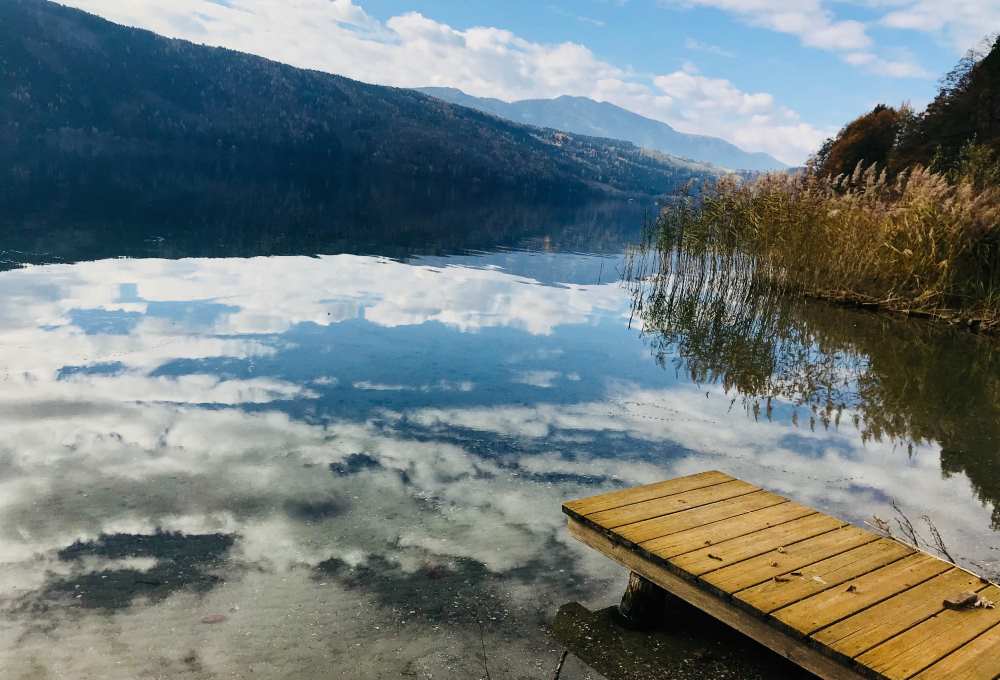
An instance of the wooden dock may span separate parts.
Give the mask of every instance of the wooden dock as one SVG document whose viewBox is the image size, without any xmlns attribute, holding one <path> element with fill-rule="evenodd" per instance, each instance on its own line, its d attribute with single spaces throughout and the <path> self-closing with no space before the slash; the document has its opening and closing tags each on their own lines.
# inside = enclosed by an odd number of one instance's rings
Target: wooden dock
<svg viewBox="0 0 1000 680">
<path fill-rule="evenodd" d="M 822 678 L 993 680 L 1000 677 L 1000 605 L 991 609 L 986 603 L 1000 600 L 1000 588 L 963 569 L 890 538 L 886 538 L 717 471 L 712 471 L 564 503 L 569 529 L 573 536 L 632 570 L 635 581 L 646 580 L 714 616 Z M 964 594 L 969 602 L 956 604 Z"/>
</svg>

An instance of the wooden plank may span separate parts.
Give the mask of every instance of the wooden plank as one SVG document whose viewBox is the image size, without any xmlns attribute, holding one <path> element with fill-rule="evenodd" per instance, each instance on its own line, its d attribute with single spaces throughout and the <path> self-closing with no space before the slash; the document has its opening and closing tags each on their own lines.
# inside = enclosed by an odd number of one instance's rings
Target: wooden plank
<svg viewBox="0 0 1000 680">
<path fill-rule="evenodd" d="M 615 491 L 565 503 L 563 508 L 579 515 L 586 515 L 637 502 L 645 501 L 733 480 L 735 478 L 718 471 L 708 471 L 696 474 L 647 485 Z"/>
<path fill-rule="evenodd" d="M 704 578 L 707 582 L 725 593 L 734 593 L 765 582 L 776 576 L 783 576 L 826 559 L 878 540 L 878 536 L 868 531 L 852 526 L 847 526 L 837 530 L 787 546 L 782 552 L 772 551 L 730 566 L 709 573 Z"/>
<path fill-rule="evenodd" d="M 568 529 L 574 537 L 689 603 L 809 671 L 828 680 L 861 680 L 862 676 L 824 655 L 807 644 L 775 629 L 759 618 L 704 590 L 697 585 L 675 574 L 663 565 L 655 563 L 627 546 L 615 542 L 602 533 L 570 517 L 568 521 Z"/>
<path fill-rule="evenodd" d="M 661 557 L 669 558 L 710 546 L 720 544 L 728 540 L 775 526 L 811 515 L 817 514 L 815 510 L 797 503 L 789 502 L 734 517 L 708 525 L 691 529 L 642 543 L 642 548 Z"/>
<path fill-rule="evenodd" d="M 958 568 L 954 568 L 857 614 L 836 623 L 815 633 L 813 639 L 850 658 L 854 658 L 896 635 L 943 611 L 943 600 L 958 593 L 981 590 L 986 587 L 977 576 Z"/>
<path fill-rule="evenodd" d="M 979 608 L 966 610 L 946 610 L 859 656 L 857 661 L 893 680 L 904 680 L 934 664 L 986 631 L 1000 623 L 1000 609 Z M 981 592 L 981 596 L 992 601 L 1000 601 L 1000 587 L 990 586 Z"/>
<path fill-rule="evenodd" d="M 588 514 L 586 520 L 606 529 L 613 529 L 620 526 L 701 506 L 718 501 L 751 493 L 761 489 L 738 479 L 685 492 L 630 504 Z"/>
<path fill-rule="evenodd" d="M 990 629 L 981 635 L 917 675 L 914 680 L 994 680 L 1000 676 L 1000 624 Z"/>
<path fill-rule="evenodd" d="M 699 576 L 722 567 L 733 564 L 789 544 L 831 531 L 846 525 L 844 521 L 817 513 L 793 521 L 749 534 L 678 556 L 670 559 L 671 564 L 692 574 Z"/>
<path fill-rule="evenodd" d="M 757 510 L 789 502 L 786 498 L 767 491 L 758 491 L 746 495 L 720 501 L 696 508 L 622 526 L 615 529 L 616 533 L 628 541 L 639 543 L 719 521 Z"/>
<path fill-rule="evenodd" d="M 850 581 L 846 588 L 843 583 L 774 612 L 773 617 L 804 635 L 810 635 L 819 629 L 921 583 L 951 568 L 950 564 L 926 554 L 916 553 Z"/>
<path fill-rule="evenodd" d="M 890 539 L 879 539 L 870 543 L 802 568 L 800 577 L 794 577 L 788 582 L 769 581 L 737 593 L 736 598 L 765 613 L 769 613 L 885 566 L 914 553 L 913 549 Z"/>
</svg>

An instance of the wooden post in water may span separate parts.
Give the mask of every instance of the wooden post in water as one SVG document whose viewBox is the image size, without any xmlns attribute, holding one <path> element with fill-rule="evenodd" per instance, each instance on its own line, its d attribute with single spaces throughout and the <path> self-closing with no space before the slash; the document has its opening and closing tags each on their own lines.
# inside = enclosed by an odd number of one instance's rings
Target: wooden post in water
<svg viewBox="0 0 1000 680">
<path fill-rule="evenodd" d="M 635 572 L 631 572 L 627 587 L 622 597 L 618 612 L 629 626 L 641 629 L 651 628 L 663 622 L 664 612 L 668 594 L 664 589 Z"/>
</svg>

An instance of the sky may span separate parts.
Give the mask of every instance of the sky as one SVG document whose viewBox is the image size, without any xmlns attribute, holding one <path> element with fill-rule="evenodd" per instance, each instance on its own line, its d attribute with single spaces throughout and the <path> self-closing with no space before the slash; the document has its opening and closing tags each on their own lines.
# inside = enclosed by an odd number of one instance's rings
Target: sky
<svg viewBox="0 0 1000 680">
<path fill-rule="evenodd" d="M 611 102 L 687 132 L 723 137 L 749 151 L 765 151 L 790 164 L 801 163 L 828 137 L 853 118 L 880 103 L 923 106 L 935 96 L 937 80 L 989 34 L 1000 31 L 1000 0 L 479 0 L 96 0 L 61 0 L 117 22 L 200 43 L 222 46 L 373 83 L 403 87 L 451 86 L 475 95 L 511 100 L 570 94 Z"/>
</svg>

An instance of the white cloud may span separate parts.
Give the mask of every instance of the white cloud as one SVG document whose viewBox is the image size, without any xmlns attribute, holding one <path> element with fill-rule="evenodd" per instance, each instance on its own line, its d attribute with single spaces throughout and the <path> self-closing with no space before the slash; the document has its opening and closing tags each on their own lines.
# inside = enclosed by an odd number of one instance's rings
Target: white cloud
<svg viewBox="0 0 1000 680">
<path fill-rule="evenodd" d="M 704 100 L 693 103 L 666 94 L 650 82 L 650 78 L 602 60 L 585 46 L 570 42 L 547 44 L 528 41 L 509 31 L 491 27 L 474 27 L 461 31 L 415 12 L 396 15 L 382 23 L 348 0 L 230 0 L 224 4 L 208 0 L 176 0 L 167 4 L 150 0 L 66 0 L 71 4 L 121 23 L 144 27 L 162 34 L 253 53 L 301 67 L 329 71 L 368 82 L 404 87 L 429 86 L 455 86 L 473 95 L 515 99 L 573 94 L 611 102 L 678 127 L 681 131 L 721 136 L 752 151 L 766 151 L 789 163 L 800 163 L 827 134 L 799 120 L 789 125 L 785 110 L 776 110 L 762 117 L 741 114 L 721 101 L 718 106 L 730 116 L 724 122 L 701 115 L 709 107 Z M 857 30 L 836 23 L 816 32 L 810 40 L 829 43 Z M 856 35 L 849 44 L 862 48 L 868 45 Z M 794 23 L 791 17 L 774 17 L 778 23 Z M 749 99 L 770 95 L 744 94 Z"/>
<path fill-rule="evenodd" d="M 882 17 L 881 24 L 892 28 L 913 30 L 934 34 L 942 38 L 957 52 L 963 52 L 977 46 L 986 35 L 1000 31 L 1000 3 L 995 0 L 918 0 L 914 1 L 896 0 L 890 4 L 899 6 Z M 885 1 L 874 0 L 874 5 L 885 4 Z"/>
<path fill-rule="evenodd" d="M 685 39 L 685 48 L 689 50 L 702 52 L 735 59 L 736 55 L 732 52 L 727 50 L 717 45 L 706 43 L 690 37 Z"/>
<path fill-rule="evenodd" d="M 822 0 L 802 0 L 792 4 L 784 0 L 661 0 L 661 4 L 668 6 L 693 7 L 708 7 L 731 13 L 750 25 L 797 37 L 803 46 L 838 53 L 845 62 L 878 74 L 894 77 L 929 77 L 929 73 L 910 57 L 891 59 L 882 58 L 873 52 L 874 42 L 864 23 L 854 20 L 839 20 Z M 925 0 L 929 4 L 941 7 L 940 13 L 944 14 L 951 10 L 937 0 Z M 876 4 L 887 0 L 870 0 Z M 976 4 L 975 0 L 970 0 L 970 4 Z"/>
</svg>

